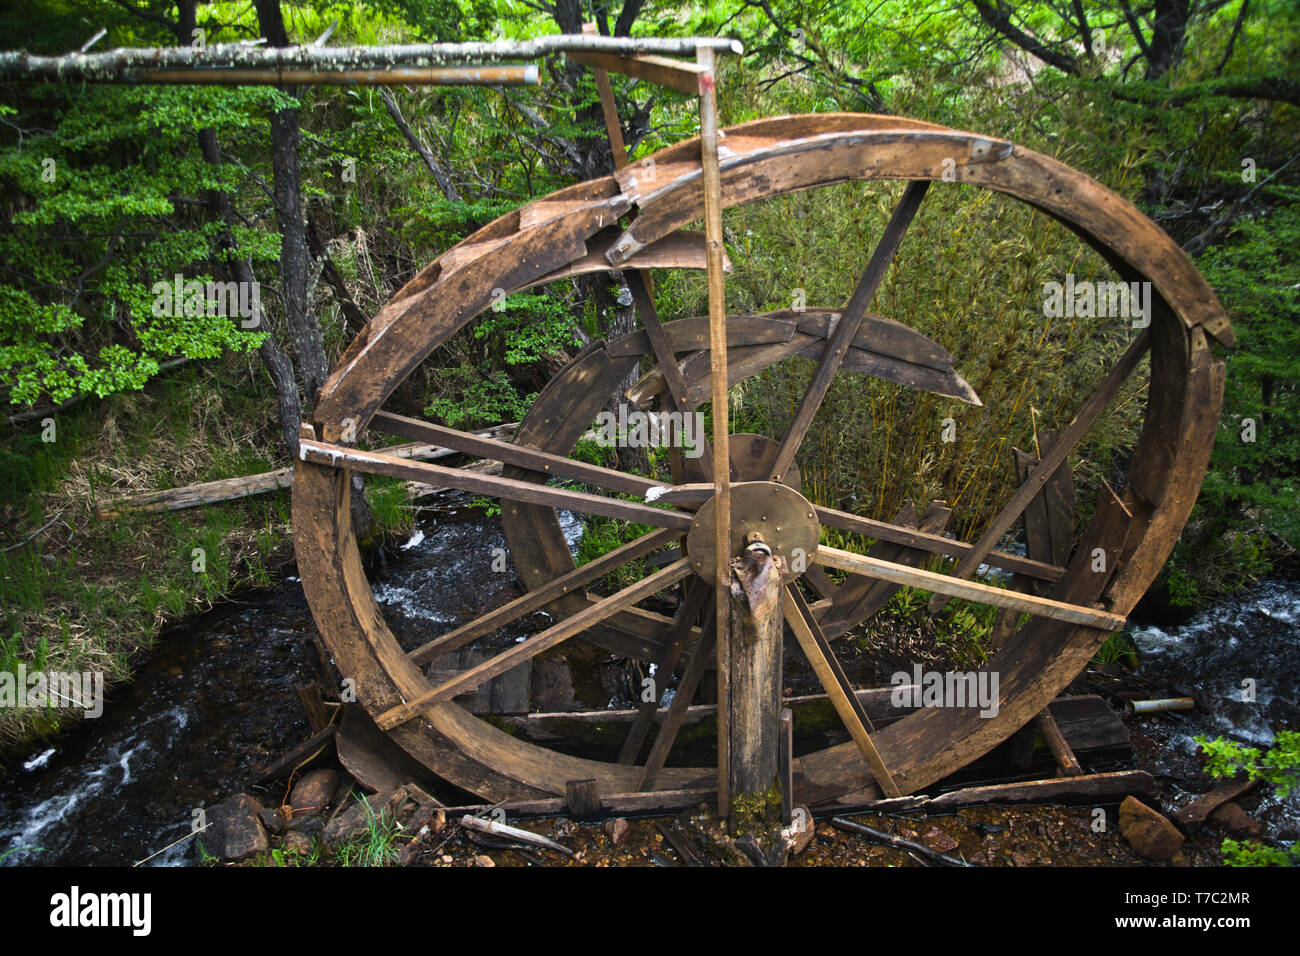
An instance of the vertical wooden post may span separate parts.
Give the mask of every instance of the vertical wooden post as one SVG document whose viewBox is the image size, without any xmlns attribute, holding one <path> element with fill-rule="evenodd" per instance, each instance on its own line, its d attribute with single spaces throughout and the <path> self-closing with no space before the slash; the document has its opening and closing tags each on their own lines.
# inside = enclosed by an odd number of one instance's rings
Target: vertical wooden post
<svg viewBox="0 0 1300 956">
<path fill-rule="evenodd" d="M 731 710 L 728 721 L 729 753 L 728 782 L 731 826 L 766 833 L 779 827 L 782 807 L 780 792 L 782 647 L 783 631 L 782 598 L 786 574 L 783 563 L 754 533 L 744 556 L 732 564 L 729 597 L 731 606 L 727 634 Z"/>
<path fill-rule="evenodd" d="M 720 818 L 729 815 L 729 768 L 730 759 L 728 727 L 732 706 L 728 657 L 731 642 L 721 638 L 729 633 L 731 611 L 730 584 L 731 532 L 728 385 L 726 345 L 726 311 L 723 260 L 722 211 L 718 157 L 718 121 L 715 90 L 714 55 L 712 47 L 697 47 L 697 62 L 699 66 L 700 134 L 709 302 L 713 437 L 713 468 L 715 508 L 715 552 L 717 556 L 715 580 L 717 646 L 718 782 L 718 811 Z"/>
</svg>

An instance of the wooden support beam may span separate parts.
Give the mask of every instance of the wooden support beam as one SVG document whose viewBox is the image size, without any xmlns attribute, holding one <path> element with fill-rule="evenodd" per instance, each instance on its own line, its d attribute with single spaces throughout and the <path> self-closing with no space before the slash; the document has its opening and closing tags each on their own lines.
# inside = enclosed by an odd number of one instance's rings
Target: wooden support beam
<svg viewBox="0 0 1300 956">
<path fill-rule="evenodd" d="M 1049 749 L 1058 763 L 1062 776 L 1082 776 L 1083 769 L 1049 710 L 1045 708 L 1036 718 L 1036 722 L 1046 741 Z"/>
<path fill-rule="evenodd" d="M 710 329 L 710 368 L 713 429 L 713 467 L 715 514 L 715 616 L 717 664 L 718 728 L 718 816 L 725 819 L 729 814 L 729 735 L 727 727 L 731 709 L 727 635 L 730 610 L 731 507 L 726 316 L 723 232 L 714 50 L 702 45 L 697 50 L 697 91 L 699 99 L 701 180 L 708 261 L 708 294 Z"/>
<path fill-rule="evenodd" d="M 1150 329 L 1143 329 L 1088 399 L 1051 448 L 994 519 L 970 552 L 961 559 L 949 575 L 954 578 L 969 578 L 1020 516 L 1028 505 L 1041 491 L 1131 375 L 1150 346 Z M 938 613 L 947 601 L 939 592 L 930 603 L 930 613 Z"/>
<path fill-rule="evenodd" d="M 531 613 L 630 562 L 676 541 L 681 532 L 663 529 L 642 536 L 555 579 L 542 588 L 535 589 L 411 651 L 407 656 L 414 664 L 423 665 L 441 654 L 460 648 L 527 614 Z"/>
<path fill-rule="evenodd" d="M 686 668 L 668 712 L 659 728 L 638 784 L 638 791 L 649 790 L 665 764 L 677 735 L 687 715 L 690 705 L 715 649 L 716 628 L 712 626 L 713 610 L 707 609 L 707 616 L 704 622 L 703 635 Z M 723 723 L 719 715 L 718 722 L 719 728 Z M 714 713 L 720 713 L 719 707 Z"/>
<path fill-rule="evenodd" d="M 602 53 L 573 51 L 565 53 L 568 59 L 608 72 L 613 72 L 643 80 L 688 94 L 697 94 L 699 80 L 702 70 L 699 65 L 655 55 L 637 55 L 631 56 Z"/>
<path fill-rule="evenodd" d="M 393 707 L 376 717 L 375 721 L 381 730 L 389 730 L 415 717 L 424 708 L 453 698 L 476 687 L 574 636 L 615 613 L 687 577 L 691 572 L 689 559 L 683 558 L 634 584 L 587 607 L 570 617 L 474 667 L 434 687 L 410 701 Z"/>
<path fill-rule="evenodd" d="M 533 482 L 468 472 L 464 470 L 405 460 L 377 452 L 356 450 L 347 447 L 304 439 L 300 441 L 301 460 L 327 466 L 383 475 L 448 487 L 503 499 L 569 509 L 582 513 L 625 519 L 653 526 L 688 530 L 691 524 L 691 516 L 636 503 Z"/>
<path fill-rule="evenodd" d="M 916 180 L 909 182 L 874 251 L 849 303 L 826 344 L 819 366 L 802 398 L 793 420 L 783 439 L 772 469 L 771 480 L 780 482 L 792 464 L 805 435 L 860 327 L 877 289 L 882 281 L 929 186 L 929 180 Z"/>
<path fill-rule="evenodd" d="M 844 725 L 860 750 L 882 791 L 889 797 L 898 797 L 902 795 L 870 737 L 871 722 L 811 613 L 795 586 L 787 586 L 784 590 L 784 603 L 785 617 Z"/>
<path fill-rule="evenodd" d="M 937 594 L 1013 609 L 1032 614 L 1110 631 L 1122 630 L 1126 625 L 1125 617 L 1116 614 L 954 578 L 950 576 L 909 567 L 822 545 L 813 558 L 825 566 L 935 592 Z"/>
</svg>

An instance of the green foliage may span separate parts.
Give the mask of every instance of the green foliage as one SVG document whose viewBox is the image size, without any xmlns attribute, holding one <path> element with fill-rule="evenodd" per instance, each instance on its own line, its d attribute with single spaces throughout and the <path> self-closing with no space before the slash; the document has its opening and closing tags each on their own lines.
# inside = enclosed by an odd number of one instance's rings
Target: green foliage
<svg viewBox="0 0 1300 956">
<path fill-rule="evenodd" d="M 396 842 L 400 827 L 384 813 L 376 813 L 365 796 L 359 800 L 364 807 L 367 823 L 365 831 L 358 837 L 335 848 L 334 857 L 340 865 L 348 867 L 386 867 L 397 860 Z"/>
<path fill-rule="evenodd" d="M 1300 731 L 1281 731 L 1276 734 L 1273 744 L 1265 751 L 1222 738 L 1211 740 L 1206 735 L 1199 735 L 1195 738 L 1207 760 L 1207 772 L 1216 777 L 1230 778 L 1244 771 L 1249 779 L 1258 779 L 1273 785 L 1276 798 L 1285 798 L 1300 782 Z"/>
<path fill-rule="evenodd" d="M 1235 867 L 1283 867 L 1300 865 L 1300 848 L 1294 845 L 1288 848 L 1274 848 L 1258 842 L 1250 842 L 1238 841 L 1232 838 L 1224 838 L 1221 845 L 1225 864 Z"/>
</svg>

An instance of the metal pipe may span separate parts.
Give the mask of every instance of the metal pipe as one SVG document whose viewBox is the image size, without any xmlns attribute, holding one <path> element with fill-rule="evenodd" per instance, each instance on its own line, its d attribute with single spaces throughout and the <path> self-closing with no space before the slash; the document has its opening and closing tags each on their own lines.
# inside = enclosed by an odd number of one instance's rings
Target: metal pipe
<svg viewBox="0 0 1300 956">
<path fill-rule="evenodd" d="M 1196 705 L 1194 699 L 1189 697 L 1135 701 L 1128 701 L 1126 705 L 1128 712 L 1136 714 L 1167 711 L 1188 710 L 1194 709 Z"/>
</svg>

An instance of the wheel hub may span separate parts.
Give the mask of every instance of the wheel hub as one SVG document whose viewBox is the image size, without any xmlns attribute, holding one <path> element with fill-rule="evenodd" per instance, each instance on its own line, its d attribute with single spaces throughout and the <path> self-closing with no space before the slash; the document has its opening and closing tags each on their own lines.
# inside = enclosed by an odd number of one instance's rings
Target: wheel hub
<svg viewBox="0 0 1300 956">
<path fill-rule="evenodd" d="M 800 575 L 812 562 L 818 546 L 820 526 L 813 506 L 790 486 L 768 481 L 751 481 L 731 485 L 731 546 L 727 561 L 743 552 L 749 535 L 756 532 L 774 555 L 781 557 L 792 572 Z M 716 499 L 710 498 L 696 513 L 686 540 L 686 549 L 695 573 L 712 585 L 715 580 L 717 558 L 715 540 Z"/>
</svg>

